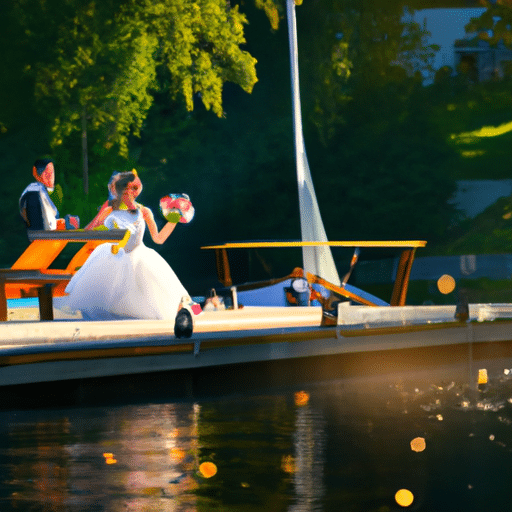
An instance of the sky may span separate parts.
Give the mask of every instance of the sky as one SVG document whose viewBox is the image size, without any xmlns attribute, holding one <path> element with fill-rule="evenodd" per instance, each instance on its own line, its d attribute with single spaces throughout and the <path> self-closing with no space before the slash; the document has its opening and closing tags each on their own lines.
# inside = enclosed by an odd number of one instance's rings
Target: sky
<svg viewBox="0 0 512 512">
<path fill-rule="evenodd" d="M 478 17 L 486 10 L 483 8 L 441 8 L 439 9 L 426 9 L 416 11 L 413 15 L 413 20 L 422 25 L 426 20 L 426 29 L 432 34 L 428 41 L 431 44 L 436 44 L 440 46 L 440 49 L 437 53 L 434 63 L 434 67 L 436 70 L 446 65 L 454 67 L 454 49 L 453 45 L 456 40 L 466 37 L 465 26 L 472 18 Z"/>
</svg>

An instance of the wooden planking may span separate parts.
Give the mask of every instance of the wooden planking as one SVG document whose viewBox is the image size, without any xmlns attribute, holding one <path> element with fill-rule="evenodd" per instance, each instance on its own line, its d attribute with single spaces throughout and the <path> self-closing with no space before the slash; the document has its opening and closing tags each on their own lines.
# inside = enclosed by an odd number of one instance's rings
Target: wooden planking
<svg viewBox="0 0 512 512">
<path fill-rule="evenodd" d="M 130 320 L 90 321 L 75 320 L 71 321 L 36 322 L 26 321 L 11 321 L 0 324 L 0 349 L 27 344 L 50 343 L 65 341 L 129 339 L 141 338 L 146 339 L 164 336 L 174 337 L 174 321 L 156 320 Z M 295 327 L 321 326 L 322 311 L 320 307 L 245 307 L 237 310 L 206 311 L 194 317 L 194 333 L 200 333 Z"/>
<path fill-rule="evenodd" d="M 22 354 L 0 355 L 0 367 L 49 362 L 101 359 L 125 357 L 134 357 L 160 355 L 183 353 L 192 353 L 194 348 L 194 342 L 189 343 L 171 344 L 156 346 L 147 345 L 147 346 L 142 345 L 135 347 L 115 347 L 74 350 L 68 350 L 42 351 Z"/>
<path fill-rule="evenodd" d="M 320 326 L 322 319 L 322 307 L 317 307 L 309 306 L 305 307 L 246 307 L 236 310 L 215 311 L 211 312 L 205 311 L 194 319 L 194 332 L 205 332 L 236 331 L 252 329 L 263 329 L 283 327 L 295 327 Z"/>
</svg>

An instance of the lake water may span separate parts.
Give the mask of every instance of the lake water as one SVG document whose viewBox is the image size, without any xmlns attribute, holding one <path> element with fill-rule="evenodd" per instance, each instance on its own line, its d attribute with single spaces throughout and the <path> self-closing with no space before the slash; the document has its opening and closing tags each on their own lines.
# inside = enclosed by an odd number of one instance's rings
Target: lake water
<svg viewBox="0 0 512 512">
<path fill-rule="evenodd" d="M 156 512 L 229 511 L 347 512 L 352 511 L 512 511 L 512 360 L 508 358 L 472 361 L 470 351 L 468 358 L 454 364 L 418 367 L 400 371 L 373 372 L 371 363 L 363 371 L 317 381 L 311 376 L 275 386 L 262 375 L 258 386 L 246 383 L 242 374 L 214 392 L 206 387 L 178 394 L 171 377 L 153 381 L 156 387 L 132 398 L 128 385 L 125 394 L 109 400 L 109 384 L 103 390 L 104 400 L 86 400 L 45 406 L 43 395 L 37 407 L 6 406 L 0 413 L 0 510 L 57 512 L 132 511 Z"/>
</svg>

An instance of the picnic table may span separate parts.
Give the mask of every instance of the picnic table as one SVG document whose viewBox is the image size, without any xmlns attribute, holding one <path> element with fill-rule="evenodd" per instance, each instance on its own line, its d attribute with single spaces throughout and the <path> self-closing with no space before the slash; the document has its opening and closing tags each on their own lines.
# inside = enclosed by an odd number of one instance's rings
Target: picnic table
<svg viewBox="0 0 512 512">
<path fill-rule="evenodd" d="M 124 244 L 129 236 L 128 230 L 115 229 L 111 230 L 59 230 L 51 231 L 41 230 L 27 231 L 30 243 L 27 248 L 9 269 L 0 269 L 0 321 L 7 321 L 7 299 L 39 297 L 40 320 L 53 320 L 53 297 L 64 295 L 66 285 L 77 270 L 82 266 L 93 251 L 98 245 L 109 242 L 118 245 Z M 78 244 L 76 251 L 65 268 L 50 268 L 57 258 L 70 243 Z"/>
</svg>

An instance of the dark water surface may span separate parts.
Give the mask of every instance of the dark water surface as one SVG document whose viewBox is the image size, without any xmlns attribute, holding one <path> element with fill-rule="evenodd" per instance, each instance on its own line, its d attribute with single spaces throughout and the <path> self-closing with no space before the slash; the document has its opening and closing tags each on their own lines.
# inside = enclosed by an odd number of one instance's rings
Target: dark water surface
<svg viewBox="0 0 512 512">
<path fill-rule="evenodd" d="M 130 400 L 129 388 L 122 400 L 93 402 L 3 408 L 0 412 L 0 511 L 152 511 L 334 511 L 512 511 L 512 369 L 512 359 L 506 357 L 475 361 L 469 356 L 457 362 L 381 372 L 363 371 L 319 381 L 309 378 L 282 385 L 241 386 L 243 376 L 231 381 L 222 392 L 177 393 L 162 380 L 159 389 Z M 413 502 L 406 508 L 397 503 L 395 495 L 401 488 L 412 492 Z M 487 372 L 487 383 L 478 385 L 479 369 Z M 421 452 L 412 450 L 411 441 L 417 438 Z M 211 380 L 223 379 L 218 373 Z"/>
</svg>

